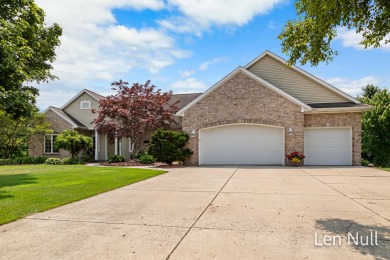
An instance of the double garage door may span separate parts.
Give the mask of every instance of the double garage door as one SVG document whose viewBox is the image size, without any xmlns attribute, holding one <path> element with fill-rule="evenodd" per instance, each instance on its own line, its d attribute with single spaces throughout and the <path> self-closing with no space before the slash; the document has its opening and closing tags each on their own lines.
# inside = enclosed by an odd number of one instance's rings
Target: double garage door
<svg viewBox="0 0 390 260">
<path fill-rule="evenodd" d="M 199 130 L 199 165 L 217 165 L 242 164 L 265 165 L 283 165 L 285 160 L 284 147 L 284 133 L 283 128 L 260 125 L 248 124 L 235 124 L 203 129 Z M 351 165 L 352 143 L 351 132 L 350 128 L 307 128 L 305 131 L 305 165 Z"/>
<path fill-rule="evenodd" d="M 273 127 L 258 125 L 236 124 L 238 125 L 229 125 L 211 128 L 203 129 L 199 131 L 199 162 L 201 165 L 208 164 L 253 164 L 276 165 L 282 165 L 284 160 L 284 149 L 283 128 Z"/>
</svg>

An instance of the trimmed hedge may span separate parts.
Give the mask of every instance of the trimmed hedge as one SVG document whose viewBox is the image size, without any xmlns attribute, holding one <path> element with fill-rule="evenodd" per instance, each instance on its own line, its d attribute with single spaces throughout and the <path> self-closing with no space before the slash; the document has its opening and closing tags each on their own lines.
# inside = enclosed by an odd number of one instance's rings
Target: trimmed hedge
<svg viewBox="0 0 390 260">
<path fill-rule="evenodd" d="M 44 164 L 47 158 L 41 156 L 39 157 L 34 157 L 24 156 L 22 157 L 18 157 L 11 159 L 0 159 L 0 165 L 13 165 L 30 164 Z"/>
</svg>

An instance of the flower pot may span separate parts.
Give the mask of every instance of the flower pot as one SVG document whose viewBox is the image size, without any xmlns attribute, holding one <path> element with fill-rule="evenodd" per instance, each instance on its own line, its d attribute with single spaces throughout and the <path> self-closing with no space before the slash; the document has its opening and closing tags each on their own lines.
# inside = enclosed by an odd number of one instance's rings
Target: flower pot
<svg viewBox="0 0 390 260">
<path fill-rule="evenodd" d="M 303 161 L 299 162 L 293 162 L 289 161 L 289 166 L 295 167 L 299 167 L 303 166 Z"/>
</svg>

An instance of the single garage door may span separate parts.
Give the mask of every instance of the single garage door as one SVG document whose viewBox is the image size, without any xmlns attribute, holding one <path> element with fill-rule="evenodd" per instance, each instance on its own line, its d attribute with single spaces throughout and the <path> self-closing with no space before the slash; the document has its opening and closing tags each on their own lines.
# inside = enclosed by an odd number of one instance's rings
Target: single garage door
<svg viewBox="0 0 390 260">
<path fill-rule="evenodd" d="M 251 164 L 280 165 L 284 163 L 284 155 L 283 128 L 265 126 L 261 125 L 245 124 L 235 124 L 203 129 L 199 131 L 199 162 L 201 165 L 216 164 Z"/>
<path fill-rule="evenodd" d="M 351 128 L 305 128 L 304 133 L 304 137 L 305 165 L 352 165 L 352 143 Z"/>
</svg>

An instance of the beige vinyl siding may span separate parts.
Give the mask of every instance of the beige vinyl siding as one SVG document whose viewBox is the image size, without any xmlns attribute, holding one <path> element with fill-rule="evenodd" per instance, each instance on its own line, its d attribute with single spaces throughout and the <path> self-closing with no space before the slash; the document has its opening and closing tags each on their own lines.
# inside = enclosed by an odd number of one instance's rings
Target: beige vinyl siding
<svg viewBox="0 0 390 260">
<path fill-rule="evenodd" d="M 99 144 L 99 150 L 98 152 L 99 160 L 103 160 L 102 161 L 106 160 L 105 149 L 105 135 L 101 134 L 98 135 L 99 141 L 98 140 Z"/>
<path fill-rule="evenodd" d="M 248 70 L 294 97 L 307 104 L 320 103 L 347 102 L 351 102 L 349 100 L 305 76 L 291 68 L 286 67 L 279 61 L 267 55 L 247 69 Z"/>
<path fill-rule="evenodd" d="M 92 114 L 92 109 L 97 109 L 99 105 L 98 101 L 86 93 L 84 93 L 81 95 L 70 104 L 66 107 L 65 106 L 64 111 L 77 120 L 89 128 L 93 128 L 94 127 L 91 123 L 93 119 L 97 117 L 97 114 Z M 91 109 L 80 109 L 80 102 L 85 100 L 90 101 L 91 101 Z"/>
</svg>

